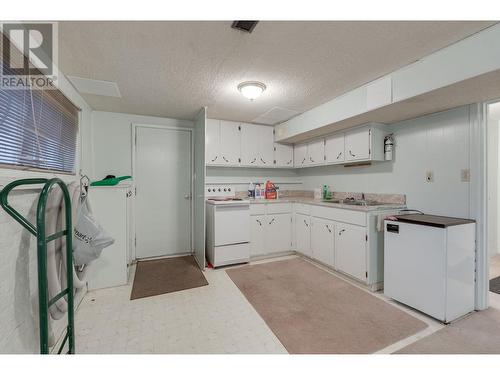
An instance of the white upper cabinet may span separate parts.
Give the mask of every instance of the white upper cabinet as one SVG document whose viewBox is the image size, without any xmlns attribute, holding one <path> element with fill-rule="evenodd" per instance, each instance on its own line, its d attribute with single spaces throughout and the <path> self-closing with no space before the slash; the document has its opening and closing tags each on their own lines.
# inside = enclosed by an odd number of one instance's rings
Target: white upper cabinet
<svg viewBox="0 0 500 375">
<path fill-rule="evenodd" d="M 384 161 L 384 139 L 387 133 L 377 126 L 370 126 L 352 130 L 345 133 L 345 159 L 348 162 L 363 161 Z"/>
<path fill-rule="evenodd" d="M 345 138 L 345 143 L 346 161 L 369 160 L 371 151 L 370 148 L 370 142 L 371 128 L 361 128 L 346 133 Z"/>
<path fill-rule="evenodd" d="M 326 163 L 334 164 L 335 163 L 345 163 L 345 146 L 344 133 L 340 133 L 342 134 L 337 134 L 325 140 L 325 149 Z"/>
<path fill-rule="evenodd" d="M 294 166 L 294 151 L 293 146 L 278 143 L 274 143 L 274 157 L 275 163 L 274 163 L 276 167 L 286 168 L 290 168 Z"/>
<path fill-rule="evenodd" d="M 207 165 L 215 165 L 219 164 L 222 159 L 219 154 L 220 146 L 220 121 L 212 119 L 207 119 L 206 123 L 205 148 L 205 159 Z"/>
<path fill-rule="evenodd" d="M 307 165 L 307 144 L 299 144 L 294 146 L 294 166 L 295 168 L 299 168 L 303 167 Z"/>
<path fill-rule="evenodd" d="M 240 124 L 236 122 L 226 121 L 220 120 L 220 154 L 219 158 L 223 158 L 218 164 L 230 166 L 238 166 L 240 162 L 240 154 L 241 150 L 240 143 L 240 138 L 241 134 L 240 129 Z"/>
<path fill-rule="evenodd" d="M 324 139 L 320 139 L 307 144 L 307 165 L 311 165 L 309 166 L 324 164 L 325 160 L 325 144 Z"/>
<path fill-rule="evenodd" d="M 268 126 L 254 125 L 255 127 L 260 128 L 260 137 L 259 141 L 260 147 L 260 154 L 258 162 L 261 167 L 265 167 L 272 168 L 274 165 L 274 129 L 272 126 Z"/>
<path fill-rule="evenodd" d="M 260 127 L 255 125 L 242 123 L 241 126 L 241 166 L 256 166 L 260 164 L 260 153 L 261 131 Z"/>
</svg>

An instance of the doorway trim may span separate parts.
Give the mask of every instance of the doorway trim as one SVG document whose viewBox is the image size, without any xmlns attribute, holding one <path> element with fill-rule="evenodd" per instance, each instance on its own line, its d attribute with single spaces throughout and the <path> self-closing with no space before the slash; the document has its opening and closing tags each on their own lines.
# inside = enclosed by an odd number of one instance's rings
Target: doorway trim
<svg viewBox="0 0 500 375">
<path fill-rule="evenodd" d="M 136 189 L 135 172 L 137 169 L 136 165 L 137 129 L 140 128 L 151 128 L 169 130 L 187 131 L 190 136 L 190 152 L 191 156 L 190 171 L 190 193 L 191 197 L 190 202 L 190 254 L 193 254 L 194 232 L 193 228 L 194 218 L 194 205 L 193 201 L 194 195 L 194 139 L 193 128 L 143 123 L 131 123 L 131 140 L 132 158 L 131 162 L 132 166 L 131 170 L 132 172 L 133 192 L 132 207 L 132 224 L 133 232 L 132 249 L 131 254 L 133 259 L 130 261 L 134 262 L 137 261 L 136 250 L 136 230 L 137 232 L 135 216 L 136 209 L 135 205 Z"/>
</svg>

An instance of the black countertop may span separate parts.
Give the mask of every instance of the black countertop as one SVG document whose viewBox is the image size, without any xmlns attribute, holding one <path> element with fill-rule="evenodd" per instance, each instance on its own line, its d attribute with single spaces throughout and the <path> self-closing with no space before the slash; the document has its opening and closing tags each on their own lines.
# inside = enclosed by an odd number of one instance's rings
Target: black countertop
<svg viewBox="0 0 500 375">
<path fill-rule="evenodd" d="M 440 216 L 435 215 L 419 214 L 409 214 L 407 215 L 398 215 L 394 217 L 398 220 L 396 221 L 409 223 L 429 226 L 443 228 L 464 224 L 475 223 L 475 220 L 459 218 Z"/>
</svg>

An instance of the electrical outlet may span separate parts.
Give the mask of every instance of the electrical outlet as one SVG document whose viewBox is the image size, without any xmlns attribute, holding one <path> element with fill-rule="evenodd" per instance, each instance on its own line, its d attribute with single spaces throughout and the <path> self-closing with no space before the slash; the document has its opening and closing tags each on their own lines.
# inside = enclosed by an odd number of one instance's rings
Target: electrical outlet
<svg viewBox="0 0 500 375">
<path fill-rule="evenodd" d="M 462 169 L 461 172 L 461 181 L 464 182 L 470 182 L 470 169 Z"/>
<path fill-rule="evenodd" d="M 434 182 L 434 178 L 433 171 L 426 171 L 425 178 L 427 183 L 428 182 Z"/>
</svg>

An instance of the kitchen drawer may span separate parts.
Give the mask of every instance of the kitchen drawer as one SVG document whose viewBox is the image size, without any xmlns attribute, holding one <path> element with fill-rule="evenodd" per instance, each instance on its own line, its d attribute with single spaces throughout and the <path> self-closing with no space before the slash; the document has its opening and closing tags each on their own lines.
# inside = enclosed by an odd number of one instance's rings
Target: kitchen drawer
<svg viewBox="0 0 500 375">
<path fill-rule="evenodd" d="M 307 204 L 299 203 L 295 203 L 295 213 L 306 215 L 310 215 L 311 210 L 311 206 Z"/>
<path fill-rule="evenodd" d="M 250 215 L 265 215 L 266 211 L 266 204 L 260 203 L 251 203 L 250 206 Z"/>
<path fill-rule="evenodd" d="M 366 226 L 366 222 L 367 214 L 364 212 L 362 212 L 346 209 L 333 208 L 320 206 L 311 206 L 311 216 L 328 219 L 336 221 L 341 222 L 362 226 Z"/>
<path fill-rule="evenodd" d="M 266 204 L 267 208 L 267 214 L 274 214 L 287 213 L 291 213 L 292 211 L 292 204 L 290 203 L 268 203 Z"/>
<path fill-rule="evenodd" d="M 214 262 L 216 267 L 231 264 L 241 263 L 245 263 L 249 261 L 250 253 L 250 243 L 246 243 L 238 244 L 222 246 L 218 246 L 214 248 L 214 255 L 215 257 Z"/>
</svg>

